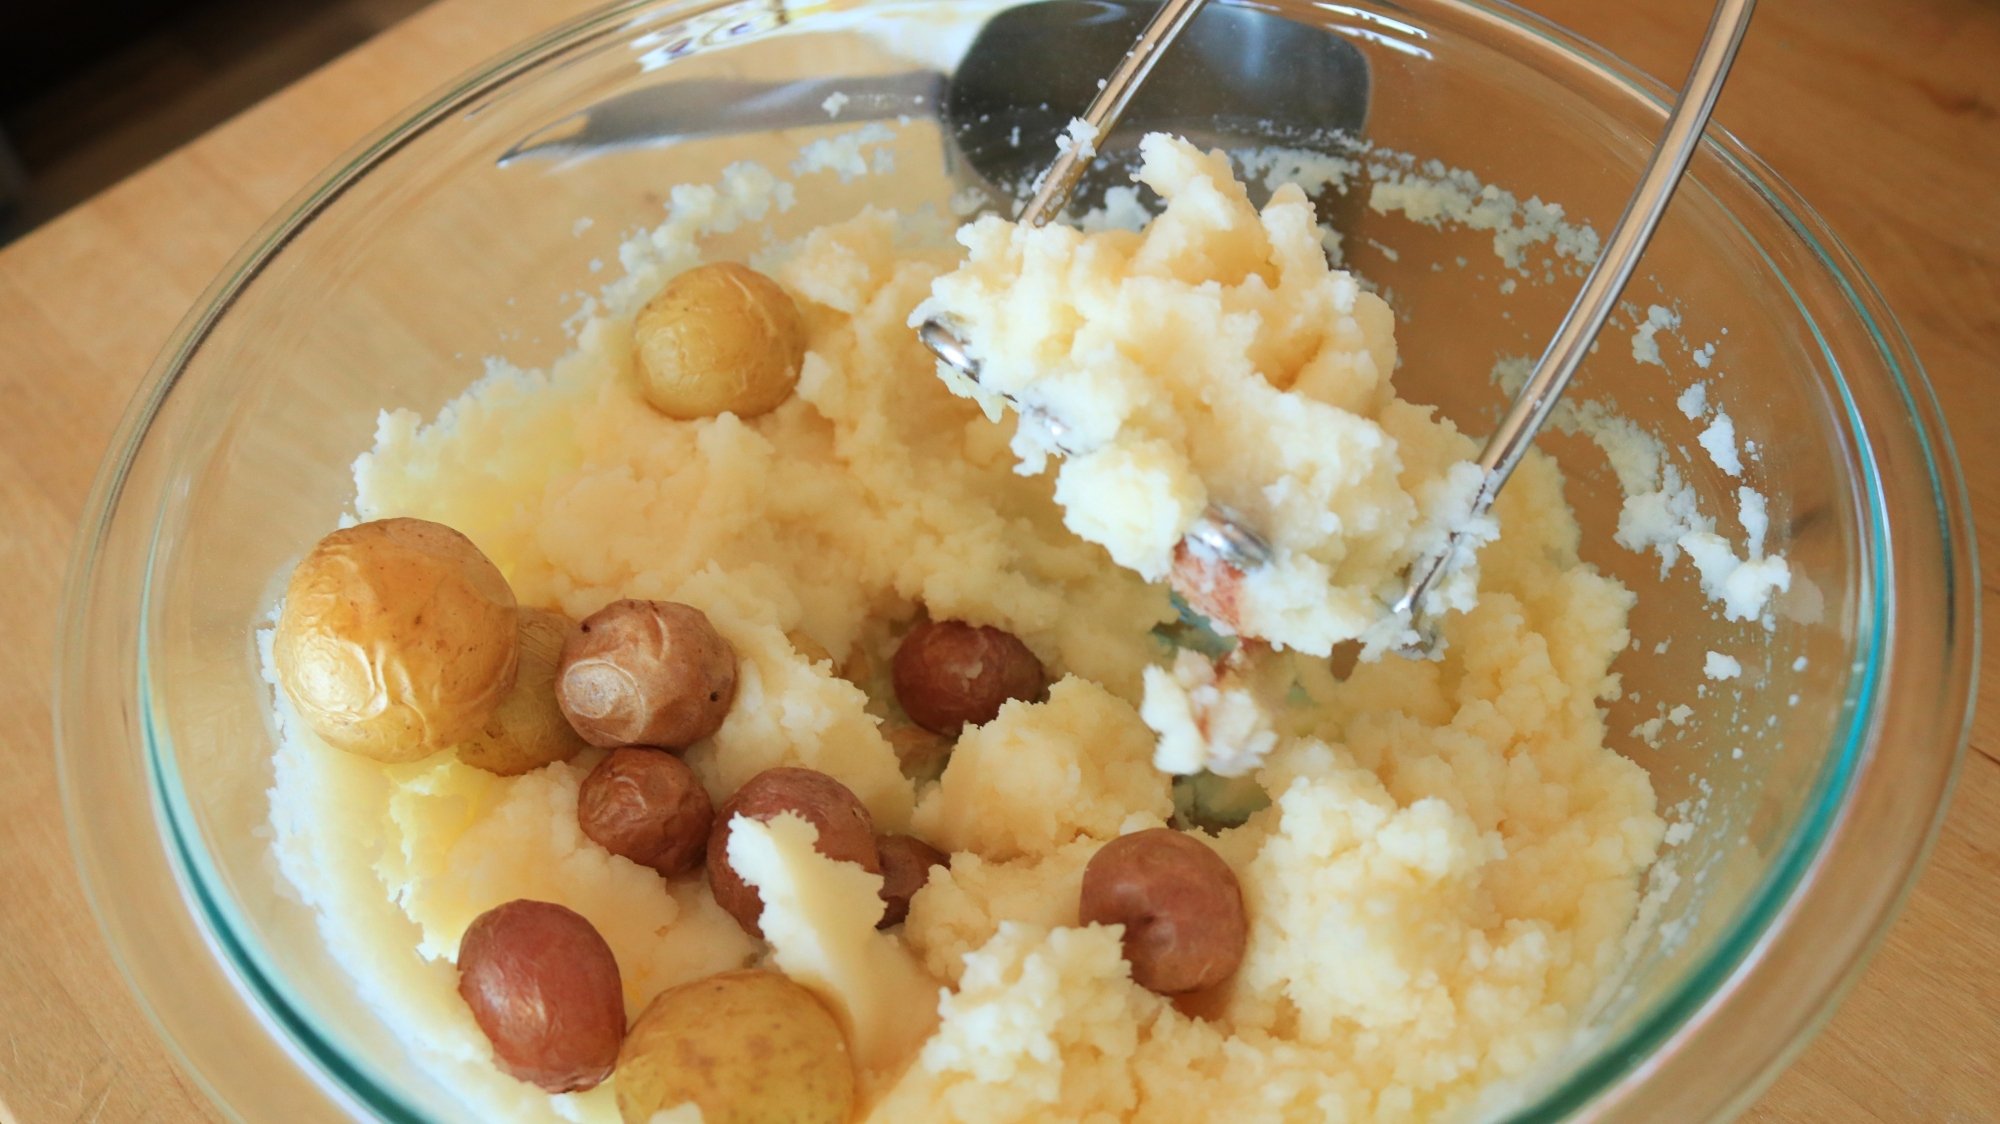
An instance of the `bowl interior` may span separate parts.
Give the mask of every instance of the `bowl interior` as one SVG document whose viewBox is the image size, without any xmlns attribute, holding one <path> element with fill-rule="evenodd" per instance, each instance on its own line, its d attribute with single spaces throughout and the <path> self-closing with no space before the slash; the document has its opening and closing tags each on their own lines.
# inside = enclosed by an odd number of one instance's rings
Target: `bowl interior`
<svg viewBox="0 0 2000 1124">
<path fill-rule="evenodd" d="M 794 7 L 758 2 L 640 6 L 586 25 L 367 154 L 368 173 L 323 194 L 198 342 L 155 429 L 171 424 L 173 481 L 147 564 L 141 677 L 154 774 L 199 897 L 240 971 L 256 976 L 280 1026 L 335 1089 L 384 1116 L 449 1118 L 451 1098 L 415 1067 L 316 934 L 314 919 L 277 876 L 267 823 L 274 728 L 254 640 L 292 563 L 351 503 L 350 461 L 370 444 L 382 409 L 432 415 L 498 355 L 526 368 L 547 363 L 568 346 L 562 325 L 618 268 L 619 241 L 660 221 L 677 185 L 714 183 L 735 160 L 758 159 L 781 173 L 802 145 L 864 127 L 850 116 L 559 159 L 497 159 L 520 141 L 610 96 L 662 83 L 682 83 L 693 106 L 715 80 L 787 82 L 950 70 L 990 5 L 940 0 Z M 1754 191 L 1711 150 L 1702 153 L 1615 320 L 1572 390 L 1571 426 L 1542 441 L 1566 470 L 1586 557 L 1639 592 L 1620 698 L 1609 705 L 1613 745 L 1648 768 L 1677 840 L 1657 870 L 1625 964 L 1576 1045 L 1518 1096 L 1525 1117 L 1555 1116 L 1620 1076 L 1706 996 L 1746 952 L 1816 846 L 1854 755 L 1877 606 L 1869 572 L 1870 500 L 1838 369 L 1797 290 L 1810 261 L 1777 230 Z M 1514 236 L 1524 230 L 1609 227 L 1638 174 L 1658 123 L 1656 105 L 1497 17 L 1445 4 L 1323 4 L 1278 0 L 1266 8 L 1348 39 L 1368 59 L 1372 98 L 1363 137 L 1316 139 L 1354 165 L 1324 196 L 1351 266 L 1386 293 L 1398 313 L 1401 392 L 1482 433 L 1505 401 L 1495 364 L 1534 357 L 1575 291 L 1584 264 L 1558 240 Z M 1794 584 L 1777 604 L 1775 629 L 1721 619 L 1685 558 L 1670 567 L 1613 541 L 1625 495 L 1593 418 L 1601 409 L 1651 435 L 1725 536 L 1741 545 L 1738 488 L 1751 487 L 1768 500 L 1768 550 L 1789 558 Z M 813 174 L 793 210 L 713 242 L 716 256 L 738 255 L 870 205 L 948 211 L 964 172 L 933 115 L 875 121 L 894 174 Z M 1509 193 L 1499 232 L 1386 207 L 1374 186 L 1413 177 L 1476 194 L 1488 184 Z M 1714 416 L 1687 417 L 1680 404 L 1696 382 L 1730 415 L 1745 452 L 1740 478 L 1722 471 L 1698 441 Z M 1658 361 L 1635 336 L 1654 305 L 1678 319 L 1656 335 Z M 1741 661 L 1739 678 L 1704 677 L 1710 651 Z"/>
</svg>

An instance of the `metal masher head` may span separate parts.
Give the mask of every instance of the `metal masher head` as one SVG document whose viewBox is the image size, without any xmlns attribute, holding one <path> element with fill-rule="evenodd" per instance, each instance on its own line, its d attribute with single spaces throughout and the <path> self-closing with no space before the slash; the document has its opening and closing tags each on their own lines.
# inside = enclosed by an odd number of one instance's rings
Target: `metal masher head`
<svg viewBox="0 0 2000 1124">
<path fill-rule="evenodd" d="M 1138 40 L 1107 79 L 1082 118 L 1094 137 L 1106 137 L 1155 63 L 1202 6 L 1205 0 L 1167 0 L 1144 28 Z M 1185 544 L 1208 560 L 1246 571 L 1264 565 L 1272 556 L 1268 542 L 1223 506 L 1211 504 L 1188 531 Z M 1065 145 L 1037 182 L 1034 193 L 1017 217 L 1017 221 L 1037 228 L 1059 215 L 1090 162 L 1091 148 L 1082 145 Z M 944 363 L 970 382 L 979 383 L 979 368 L 954 330 L 934 317 L 919 325 L 919 339 Z M 1037 418 L 1059 444 L 1067 430 L 1058 419 L 1044 415 Z"/>
<path fill-rule="evenodd" d="M 1467 521 L 1485 516 L 1601 330 L 1666 209 L 1699 142 L 1754 11 L 1756 0 L 1719 0 L 1709 27 L 1641 180 L 1558 331 L 1482 452 L 1479 463 L 1485 477 Z M 1166 0 L 1083 117 L 1099 138 L 1105 136 L 1158 58 L 1200 7 L 1202 0 Z M 1455 526 L 1442 549 L 1412 566 L 1404 592 L 1388 610 L 1409 621 L 1415 639 L 1402 650 L 1408 655 L 1430 655 L 1437 645 L 1434 630 L 1424 611 L 1426 597 L 1457 563 L 1465 535 Z M 1187 536 L 1188 545 L 1215 561 L 1247 570 L 1270 561 L 1269 543 L 1225 509 L 1211 505 Z M 1018 220 L 1037 227 L 1058 214 L 1090 157 L 1080 145 L 1062 148 Z M 980 375 L 962 340 L 934 319 L 921 325 L 920 337 L 939 358 L 976 384 Z"/>
</svg>

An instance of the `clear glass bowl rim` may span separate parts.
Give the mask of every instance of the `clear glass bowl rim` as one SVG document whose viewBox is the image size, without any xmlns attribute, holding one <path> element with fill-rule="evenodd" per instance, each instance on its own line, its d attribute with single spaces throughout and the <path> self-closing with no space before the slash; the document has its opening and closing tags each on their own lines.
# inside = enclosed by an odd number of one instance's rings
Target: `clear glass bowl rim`
<svg viewBox="0 0 2000 1124">
<path fill-rule="evenodd" d="M 739 0 L 622 0 L 532 38 L 471 71 L 359 145 L 294 199 L 254 237 L 195 304 L 145 378 L 117 429 L 85 510 L 66 585 L 55 694 L 56 743 L 64 810 L 87 896 L 127 982 L 169 1045 L 179 1046 L 147 995 L 139 954 L 119 941 L 84 781 L 74 770 L 66 736 L 83 706 L 83 673 L 76 649 L 90 611 L 91 578 L 142 442 L 190 361 L 239 296 L 306 225 L 411 139 L 557 54 L 625 29 L 633 12 L 685 19 Z M 1551 1120 L 1596 1113 L 1655 1070 L 1660 1053 L 1678 1049 L 1757 968 L 1819 875 L 1830 846 L 1855 802 L 1857 780 L 1878 745 L 1894 578 L 1882 509 L 1886 496 L 1872 457 L 1862 457 L 1860 483 L 1869 503 L 1862 640 L 1866 658 L 1849 682 L 1842 734 L 1823 765 L 1804 819 L 1711 956 L 1639 1022 L 1611 1040 L 1544 1097 L 1509 1114 L 1511 1120 Z M 1889 926 L 1941 824 L 1969 730 L 1978 632 L 1974 546 L 1963 480 L 1937 402 L 1903 333 L 1876 290 L 1817 214 L 1774 172 L 1724 129 L 1712 124 L 1703 148 L 1771 208 L 1842 291 L 1895 384 L 1925 463 L 1927 487 L 1938 514 L 1948 615 L 1938 681 L 1944 685 L 1947 745 L 1935 748 L 1939 798 L 1923 838 L 1911 842 L 1882 909 L 1848 934 L 1837 971 L 1827 973 L 1803 1034 L 1758 1060 L 1754 1079 L 1729 1093 L 1727 1107 L 1740 1107 L 1779 1070 L 1832 1008 Z M 386 1120 L 424 1120 L 323 1034 L 260 949 L 238 937 L 240 924 L 203 849 L 163 731 L 155 727 L 145 672 L 150 585 L 139 592 L 138 651 L 133 680 L 148 785 L 163 849 L 211 948 L 261 1016 L 351 1104 Z M 1617 57 L 1544 19 L 1499 0 L 1419 0 L 1499 36 L 1519 38 L 1665 115 L 1672 92 Z M 1855 441 L 1866 449 L 1868 432 L 1833 354 L 1825 352 Z M 213 1097 L 201 1065 L 183 1054 L 181 1060 Z"/>
</svg>

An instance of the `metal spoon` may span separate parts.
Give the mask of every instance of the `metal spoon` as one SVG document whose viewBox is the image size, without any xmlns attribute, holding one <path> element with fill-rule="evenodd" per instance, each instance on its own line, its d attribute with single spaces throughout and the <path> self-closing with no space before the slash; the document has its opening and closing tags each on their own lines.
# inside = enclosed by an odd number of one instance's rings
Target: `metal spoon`
<svg viewBox="0 0 2000 1124">
<path fill-rule="evenodd" d="M 724 78 L 679 79 L 627 91 L 542 125 L 501 153 L 500 165 L 570 158 L 753 132 L 899 119 L 939 119 L 948 167 L 963 186 L 978 187 L 997 209 L 1013 210 L 1079 106 L 1098 93 L 1097 80 L 1118 65 L 1159 5 L 1153 0 L 1046 0 L 1003 9 L 981 25 L 949 74 L 931 70 L 775 82 Z M 1088 206 L 1135 164 L 1136 140 L 1146 132 L 1165 131 L 1225 150 L 1285 143 L 1319 146 L 1333 133 L 1359 137 L 1368 112 L 1370 74 L 1365 55 L 1342 35 L 1257 8 L 1219 4 L 1202 7 L 1122 113 L 1126 125 L 1100 140 L 1098 168 L 1077 188 L 1076 201 Z M 824 107 L 835 94 L 841 101 L 837 119 Z"/>
<path fill-rule="evenodd" d="M 1098 143 L 1098 164 L 1077 187 L 1072 202 L 1087 207 L 1099 204 L 1103 187 L 1129 181 L 1139 138 L 1149 132 L 1170 132 L 1206 148 L 1236 150 L 1282 144 L 1321 149 L 1336 134 L 1359 138 L 1369 109 L 1370 70 L 1365 54 L 1336 31 L 1255 7 L 1216 2 L 1201 7 L 1174 40 L 1173 50 L 1155 55 L 1149 77 L 1129 91 L 1129 103 Z M 1025 193 L 1076 110 L 1099 94 L 1099 80 L 1121 64 L 1160 9 L 1158 0 L 1046 0 L 1005 9 L 986 23 L 969 45 L 947 82 L 944 120 L 954 145 L 982 178 L 1014 190 L 1008 209 Z"/>
</svg>

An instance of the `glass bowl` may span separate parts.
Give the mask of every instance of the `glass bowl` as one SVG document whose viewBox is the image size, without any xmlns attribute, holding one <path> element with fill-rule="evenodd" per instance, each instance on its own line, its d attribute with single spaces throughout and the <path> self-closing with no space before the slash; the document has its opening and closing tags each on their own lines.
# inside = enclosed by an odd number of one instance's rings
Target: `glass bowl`
<svg viewBox="0 0 2000 1124">
<path fill-rule="evenodd" d="M 623 233 L 654 223 L 671 185 L 711 179 L 756 139 L 798 144 L 855 127 L 848 121 L 789 122 L 764 138 L 707 134 L 559 160 L 498 158 L 607 97 L 664 81 L 838 81 L 953 67 L 976 21 L 1004 4 L 896 0 L 676 2 L 619 5 L 564 26 L 467 76 L 354 152 L 248 246 L 179 328 L 124 420 L 100 474 L 70 575 L 56 705 L 64 803 L 84 881 L 117 962 L 187 1069 L 224 1110 L 242 1119 L 453 1119 L 451 1096 L 418 1068 L 325 949 L 310 914 L 277 876 L 267 824 L 274 730 L 253 638 L 294 558 L 336 522 L 353 497 L 349 467 L 386 407 L 433 413 L 471 380 L 484 353 L 544 364 L 567 346 L 558 326 Z M 1711 512 L 1734 512 L 1735 483 L 1702 457 L 1675 395 L 1702 374 L 1757 451 L 1745 473 L 1770 500 L 1770 547 L 1789 556 L 1796 577 L 1774 631 L 1716 619 L 1684 564 L 1670 571 L 1611 542 L 1622 494 L 1599 449 L 1577 434 L 1548 434 L 1585 529 L 1583 554 L 1641 593 L 1611 724 L 1616 745 L 1647 767 L 1680 842 L 1653 878 L 1626 965 L 1564 1053 L 1491 1107 L 1494 1119 L 1713 1120 L 1745 1105 L 1823 1020 L 1888 924 L 1940 821 L 1966 731 L 1976 631 L 1973 544 L 1961 481 L 1931 391 L 1880 297 L 1813 211 L 1732 138 L 1713 131 L 1627 298 L 1639 319 L 1656 303 L 1681 317 L 1663 366 L 1642 362 L 1614 326 L 1571 394 L 1622 414 L 1666 444 Z M 1663 119 L 1663 88 L 1596 48 L 1509 6 L 1448 0 L 1348 3 L 1273 0 L 1259 9 L 1341 36 L 1369 60 L 1368 145 L 1446 164 L 1604 230 L 1616 215 Z M 1553 258 L 1516 284 L 1493 260 L 1493 233 L 1363 207 L 1357 191 L 1336 212 L 1352 264 L 1392 296 L 1403 346 L 1402 391 L 1478 431 L 1499 407 L 1495 357 L 1534 354 L 1573 292 L 1575 263 Z M 795 232 L 871 203 L 942 203 L 962 171 L 928 111 L 888 124 L 900 173 L 802 195 L 780 229 Z M 1745 654 L 1735 686 L 1704 683 L 1700 661 L 1709 648 Z M 1687 723 L 1628 734 L 1676 698 L 1692 707 Z M 1696 340 L 1723 343 L 1715 373 L 1693 367 Z"/>
</svg>

